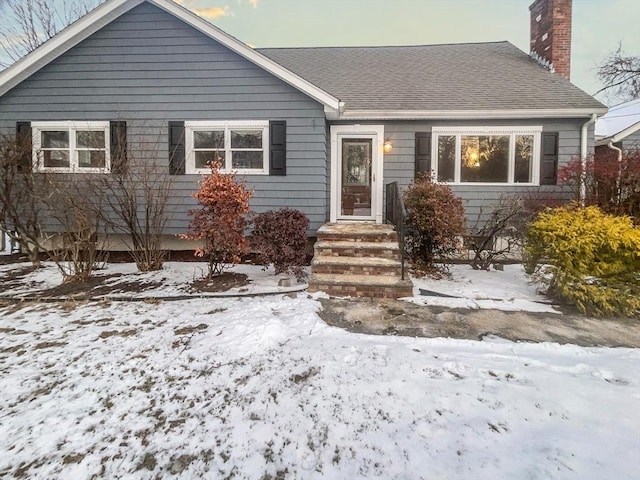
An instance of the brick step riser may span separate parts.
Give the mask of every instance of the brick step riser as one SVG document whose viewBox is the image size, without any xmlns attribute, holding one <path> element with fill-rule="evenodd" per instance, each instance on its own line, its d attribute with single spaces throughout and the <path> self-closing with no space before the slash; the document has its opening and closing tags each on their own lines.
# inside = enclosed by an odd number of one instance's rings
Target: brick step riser
<svg viewBox="0 0 640 480">
<path fill-rule="evenodd" d="M 321 274 L 344 275 L 363 275 L 386 276 L 391 276 L 397 279 L 401 274 L 401 266 L 372 266 L 352 264 L 350 265 L 312 265 L 312 269 L 313 273 Z"/>
<path fill-rule="evenodd" d="M 347 296 L 365 298 L 399 298 L 412 296 L 412 289 L 409 287 L 394 287 L 374 286 L 336 285 L 316 284 L 310 283 L 307 291 L 312 292 L 322 291 L 331 296 Z"/>
<path fill-rule="evenodd" d="M 336 257 L 359 258 L 380 258 L 400 260 L 400 253 L 399 249 L 373 249 L 365 248 L 357 249 L 346 247 L 317 247 L 314 252 L 314 255 L 318 257 Z"/>
<path fill-rule="evenodd" d="M 348 235 L 332 233 L 324 233 L 318 232 L 317 237 L 318 241 L 337 241 L 360 242 L 371 242 L 375 243 L 394 242 L 398 241 L 397 235 L 395 232 L 387 233 L 363 235 L 351 234 Z"/>
</svg>

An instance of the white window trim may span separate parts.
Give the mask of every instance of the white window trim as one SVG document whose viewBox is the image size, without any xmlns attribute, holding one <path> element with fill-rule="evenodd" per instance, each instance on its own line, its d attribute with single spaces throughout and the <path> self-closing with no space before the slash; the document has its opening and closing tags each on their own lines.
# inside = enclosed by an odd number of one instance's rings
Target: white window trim
<svg viewBox="0 0 640 480">
<path fill-rule="evenodd" d="M 195 163 L 194 140 L 194 132 L 201 130 L 224 130 L 224 138 L 225 164 L 221 170 L 226 173 L 232 172 L 237 174 L 250 175 L 269 175 L 269 147 L 270 143 L 269 134 L 269 121 L 256 120 L 252 121 L 185 121 L 185 174 L 205 174 L 211 171 L 207 168 L 196 168 Z M 230 132 L 235 129 L 247 129 L 262 130 L 263 169 L 232 169 L 231 138 Z"/>
<path fill-rule="evenodd" d="M 446 183 L 454 185 L 497 186 L 538 186 L 540 182 L 540 155 L 542 126 L 507 126 L 475 127 L 432 127 L 432 143 L 431 148 L 432 170 L 436 179 L 438 178 L 438 136 L 456 136 L 455 168 L 454 181 Z M 464 135 L 510 135 L 508 178 L 508 182 L 461 182 L 461 138 Z M 519 135 L 533 135 L 533 149 L 531 182 L 514 182 L 515 158 L 515 138 Z"/>
<path fill-rule="evenodd" d="M 33 171 L 38 172 L 67 173 L 109 173 L 111 168 L 110 159 L 110 122 L 106 121 L 43 121 L 43 122 L 31 122 L 32 134 L 32 153 Z M 78 130 L 83 130 L 104 131 L 105 137 L 105 164 L 104 168 L 80 168 L 78 165 L 78 158 L 76 144 L 76 137 L 75 132 Z M 41 154 L 41 132 L 50 130 L 69 130 L 69 167 L 45 167 L 43 164 L 43 158 Z"/>
</svg>

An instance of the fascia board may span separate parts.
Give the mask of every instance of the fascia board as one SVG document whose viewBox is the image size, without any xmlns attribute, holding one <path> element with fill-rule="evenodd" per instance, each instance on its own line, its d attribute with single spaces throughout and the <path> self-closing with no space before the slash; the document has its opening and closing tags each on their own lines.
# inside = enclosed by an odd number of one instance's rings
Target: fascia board
<svg viewBox="0 0 640 480">
<path fill-rule="evenodd" d="M 608 108 L 596 108 L 592 109 L 542 109 L 520 110 L 453 110 L 449 111 L 443 110 L 401 110 L 397 111 L 391 110 L 347 110 L 339 118 L 345 120 L 410 120 L 433 119 L 450 119 L 454 120 L 475 119 L 520 119 L 561 118 L 588 118 L 594 114 L 599 115 L 606 113 Z"/>
</svg>

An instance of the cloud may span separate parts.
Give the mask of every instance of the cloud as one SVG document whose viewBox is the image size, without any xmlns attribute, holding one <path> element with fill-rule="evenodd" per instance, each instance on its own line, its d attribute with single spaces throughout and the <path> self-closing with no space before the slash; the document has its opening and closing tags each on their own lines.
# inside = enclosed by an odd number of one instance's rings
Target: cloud
<svg viewBox="0 0 640 480">
<path fill-rule="evenodd" d="M 221 7 L 217 6 L 212 7 L 198 8 L 193 9 L 194 13 L 204 18 L 211 19 L 215 19 L 221 17 L 230 15 L 230 11 L 228 6 Z"/>
</svg>

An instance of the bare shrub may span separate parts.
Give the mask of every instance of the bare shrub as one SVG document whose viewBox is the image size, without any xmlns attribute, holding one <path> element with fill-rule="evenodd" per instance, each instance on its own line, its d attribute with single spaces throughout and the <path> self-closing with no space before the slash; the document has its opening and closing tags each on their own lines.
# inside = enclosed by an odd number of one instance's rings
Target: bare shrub
<svg viewBox="0 0 640 480">
<path fill-rule="evenodd" d="M 253 234 L 254 244 L 259 253 L 259 261 L 265 265 L 274 264 L 275 274 L 286 273 L 293 274 L 299 281 L 307 277 L 303 267 L 306 261 L 306 252 L 307 238 L 306 231 L 309 224 L 309 219 L 305 214 L 297 210 L 285 208 L 275 211 L 270 211 L 256 215 L 253 222 L 254 226 Z"/>
<path fill-rule="evenodd" d="M 521 248 L 526 234 L 526 226 L 532 218 L 532 212 L 527 209 L 523 199 L 512 195 L 503 195 L 497 204 L 493 206 L 490 214 L 485 221 L 481 221 L 482 215 L 482 210 L 467 240 L 468 247 L 475 252 L 471 264 L 472 268 L 476 270 L 489 270 L 496 259 L 513 252 L 517 248 Z"/>
<path fill-rule="evenodd" d="M 104 225 L 110 230 L 124 235 L 127 247 L 139 271 L 148 271 L 161 270 L 167 253 L 162 249 L 162 236 L 169 218 L 167 206 L 173 183 L 166 166 L 160 160 L 159 147 L 161 143 L 160 138 L 148 137 L 146 142 L 128 144 L 124 136 L 116 141 L 117 148 L 111 152 L 111 160 L 112 170 L 110 174 L 94 176 L 92 182 L 96 190 L 100 192 L 104 205 L 100 212 Z"/>
<path fill-rule="evenodd" d="M 55 187 L 47 202 L 49 215 L 57 222 L 60 233 L 52 244 L 50 255 L 52 259 L 56 264 L 63 277 L 63 282 L 85 282 L 91 277 L 93 273 L 106 259 L 106 254 L 98 248 L 97 235 L 101 228 L 100 198 L 96 196 L 96 192 L 87 188 L 91 183 L 75 182 L 67 176 L 59 176 L 53 183 Z"/>
<path fill-rule="evenodd" d="M 40 267 L 40 253 L 45 250 L 45 246 L 50 237 L 43 228 L 43 222 L 46 217 L 45 203 L 51 191 L 49 176 L 45 174 L 32 172 L 32 161 L 31 138 L 17 135 L 2 135 L 0 139 L 0 229 L 4 230 L 12 241 L 16 242 L 32 263 L 34 267 Z"/>
</svg>

